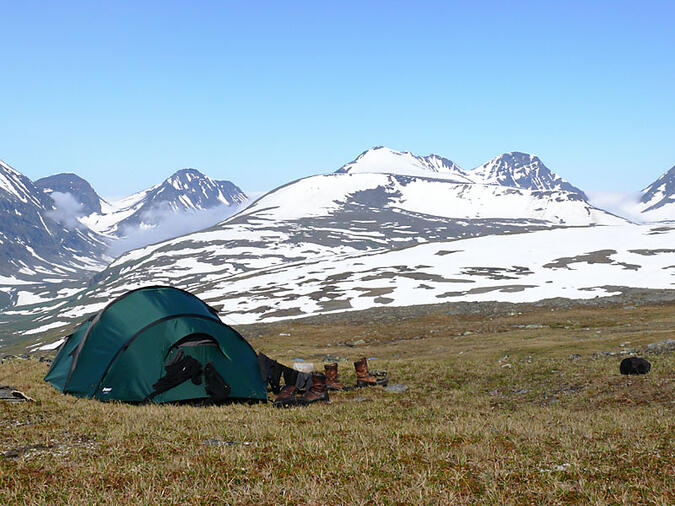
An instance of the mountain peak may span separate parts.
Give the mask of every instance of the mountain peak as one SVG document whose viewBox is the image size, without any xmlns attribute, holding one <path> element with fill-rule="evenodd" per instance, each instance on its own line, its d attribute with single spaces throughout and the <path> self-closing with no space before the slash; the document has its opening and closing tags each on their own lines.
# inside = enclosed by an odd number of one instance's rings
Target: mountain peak
<svg viewBox="0 0 675 506">
<path fill-rule="evenodd" d="M 46 194 L 50 194 L 54 192 L 69 193 L 82 205 L 83 214 L 100 213 L 103 200 L 86 180 L 79 176 L 73 173 L 60 173 L 39 179 L 34 182 L 35 186 L 40 189 Z"/>
<path fill-rule="evenodd" d="M 486 184 L 495 184 L 531 190 L 561 190 L 576 194 L 585 200 L 588 200 L 583 191 L 569 183 L 546 167 L 538 156 L 522 152 L 515 151 L 502 154 L 471 171 L 469 175 Z"/>
<path fill-rule="evenodd" d="M 501 155 L 498 156 L 503 157 L 511 157 L 515 159 L 523 160 L 530 159 L 528 160 L 533 160 L 535 159 L 540 160 L 538 156 L 533 154 L 522 152 L 517 151 L 513 151 L 511 152 L 505 153 Z"/>
<path fill-rule="evenodd" d="M 149 196 L 162 193 L 169 186 L 178 193 L 168 198 L 177 198 L 179 193 L 183 195 L 182 201 L 186 204 L 187 208 L 193 207 L 185 197 L 196 197 L 199 203 L 195 202 L 195 208 L 208 208 L 220 204 L 232 205 L 242 203 L 248 197 L 235 185 L 229 181 L 214 180 L 197 169 L 193 168 L 185 168 L 177 171 L 157 187 L 150 190 Z M 166 200 L 168 194 L 163 194 L 161 200 Z"/>
<path fill-rule="evenodd" d="M 675 207 L 675 165 L 672 168 L 643 190 L 640 202 L 644 208 L 641 212 L 646 213 L 658 210 L 659 216 L 663 216 L 669 219 L 673 216 L 672 211 L 668 212 L 665 207 Z"/>
<path fill-rule="evenodd" d="M 38 206 L 50 207 L 51 199 L 43 195 L 27 177 L 3 161 L 0 161 L 0 198 L 4 193 L 10 200 L 17 199 L 23 203 L 31 203 Z"/>
<path fill-rule="evenodd" d="M 398 175 L 442 179 L 451 179 L 461 183 L 471 182 L 462 169 L 449 159 L 433 154 L 424 157 L 415 155 L 407 151 L 399 151 L 383 146 L 377 146 L 363 152 L 354 160 L 338 169 L 335 173 L 345 173 L 349 174 L 366 173 L 391 174 Z"/>
<path fill-rule="evenodd" d="M 2 160 L 0 160 L 0 171 L 11 173 L 15 175 L 20 175 L 21 173 L 14 169 L 8 164 Z"/>
<path fill-rule="evenodd" d="M 160 184 L 160 187 L 166 185 L 171 186 L 177 190 L 182 191 L 191 191 L 191 188 L 201 185 L 214 186 L 216 182 L 198 170 L 193 168 L 185 168 L 177 171 Z"/>
<path fill-rule="evenodd" d="M 184 168 L 175 172 L 159 184 L 113 203 L 113 210 L 107 214 L 91 215 L 84 220 L 87 225 L 96 231 L 109 235 L 124 236 L 128 230 L 134 230 L 138 228 L 153 228 L 173 212 L 209 210 L 221 206 L 236 206 L 249 199 L 242 190 L 230 181 L 213 180 L 195 168 Z"/>
<path fill-rule="evenodd" d="M 170 179 L 176 177 L 185 177 L 190 176 L 202 178 L 209 178 L 197 169 L 193 168 L 184 168 L 179 170 L 178 170 L 167 179 Z"/>
</svg>

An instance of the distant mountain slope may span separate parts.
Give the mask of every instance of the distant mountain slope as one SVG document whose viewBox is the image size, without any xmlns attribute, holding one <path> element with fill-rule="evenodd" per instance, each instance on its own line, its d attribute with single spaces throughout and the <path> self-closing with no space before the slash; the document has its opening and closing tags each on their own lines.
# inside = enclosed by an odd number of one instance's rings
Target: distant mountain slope
<svg viewBox="0 0 675 506">
<path fill-rule="evenodd" d="M 160 217 L 164 217 L 173 212 L 211 209 L 220 206 L 236 206 L 246 201 L 247 197 L 241 189 L 231 182 L 214 180 L 195 169 L 181 169 L 160 184 L 103 207 L 102 211 L 90 215 L 82 219 L 87 226 L 103 234 L 115 236 L 124 236 L 127 230 L 140 228 L 152 228 Z"/>
<path fill-rule="evenodd" d="M 665 173 L 650 185 L 642 190 L 639 206 L 641 212 L 649 221 L 670 220 L 675 220 L 675 165 L 670 170 Z"/>
<path fill-rule="evenodd" d="M 453 163 L 439 157 L 417 157 L 407 152 L 401 155 L 381 147 L 371 152 L 392 159 L 399 165 L 364 165 L 365 154 L 360 156 L 361 162 L 334 173 L 304 178 L 282 186 L 266 194 L 243 211 L 210 228 L 146 246 L 121 255 L 78 292 L 57 299 L 52 292 L 18 291 L 16 296 L 23 300 L 0 318 L 0 323 L 35 333 L 53 324 L 62 326 L 99 308 L 115 294 L 147 284 L 171 284 L 197 292 L 248 318 L 265 320 L 300 314 L 291 310 L 297 294 L 281 285 L 295 286 L 296 281 L 318 287 L 313 296 L 322 311 L 348 308 L 332 291 L 340 289 L 342 280 L 351 279 L 351 272 L 328 272 L 326 265 L 342 265 L 343 260 L 373 255 L 388 262 L 390 252 L 403 251 L 399 265 L 408 265 L 409 272 L 453 263 L 441 253 L 417 257 L 419 244 L 445 242 L 447 251 L 452 251 L 452 241 L 491 236 L 481 243 L 497 256 L 503 255 L 501 236 L 563 227 L 624 226 L 627 221 L 591 206 L 580 193 L 561 189 L 557 176 L 541 177 L 546 174 L 536 162 L 531 167 L 530 184 L 523 166 L 512 184 L 471 182 Z M 143 205 L 192 187 L 195 179 L 172 178 L 127 200 L 125 219 L 136 214 L 146 219 L 150 212 L 140 212 Z M 178 197 L 162 201 L 189 207 L 199 201 L 196 197 L 186 201 Z M 243 280 L 246 293 L 238 293 L 236 302 L 229 287 Z M 558 189 L 528 189 L 511 186 L 550 184 Z M 112 225 L 121 231 L 122 219 Z M 202 188 L 196 195 L 209 193 Z M 276 278 L 271 284 L 269 274 Z"/>
<path fill-rule="evenodd" d="M 529 231 L 563 226 L 620 225 L 627 221 L 592 207 L 579 194 L 561 190 L 532 190 L 476 183 L 457 183 L 452 180 L 383 173 L 355 172 L 351 170 L 305 178 L 283 186 L 267 194 L 240 213 L 210 229 L 133 251 L 121 256 L 95 279 L 103 285 L 139 286 L 150 281 L 169 280 L 189 286 L 210 284 L 266 266 L 295 264 L 367 251 L 405 247 L 425 242 Z"/>
<path fill-rule="evenodd" d="M 548 169 L 537 156 L 519 152 L 510 152 L 498 156 L 473 170 L 469 174 L 475 182 L 481 182 L 485 184 L 494 184 L 530 190 L 553 190 L 566 191 L 578 195 L 584 200 L 588 200 L 584 192 Z"/>
<path fill-rule="evenodd" d="M 560 226 L 621 225 L 626 221 L 592 207 L 578 196 L 556 191 L 534 191 L 488 185 L 454 183 L 446 181 L 385 174 L 339 173 L 306 178 L 279 188 L 267 194 L 242 212 L 210 229 L 123 254 L 96 278 L 102 284 L 139 284 L 161 280 L 205 285 L 264 266 L 292 264 L 366 251 L 398 248 L 426 242 L 536 230 Z"/>
<path fill-rule="evenodd" d="M 527 232 L 563 226 L 620 225 L 626 221 L 592 207 L 579 196 L 563 191 L 533 191 L 494 185 L 465 184 L 444 180 L 387 174 L 355 173 L 335 173 L 302 179 L 274 190 L 240 213 L 209 229 L 155 244 L 123 254 L 93 279 L 88 289 L 77 295 L 79 301 L 71 310 L 64 306 L 60 319 L 76 318 L 84 314 L 81 305 L 86 301 L 87 311 L 114 293 L 149 284 L 165 283 L 214 294 L 240 277 L 252 277 L 249 298 L 263 301 L 272 295 L 265 282 L 257 283 L 255 277 L 260 269 L 275 269 L 280 283 L 301 267 L 322 280 L 323 270 L 312 270 L 312 264 L 338 262 L 345 258 L 363 254 L 378 254 L 424 243 L 491 235 Z M 265 310 L 262 305 L 256 309 L 260 318 L 270 318 L 277 311 L 271 306 Z M 273 292 L 291 302 L 295 296 L 292 291 L 276 287 Z M 16 307 L 17 317 L 36 308 Z M 412 255 L 407 262 L 417 266 L 418 259 Z M 49 293 L 41 306 L 49 305 Z M 341 275 L 335 274 L 334 281 L 339 281 Z"/>
<path fill-rule="evenodd" d="M 120 209 L 102 199 L 87 181 L 74 174 L 59 174 L 40 179 L 35 183 L 5 163 L 0 162 L 0 286 L 0 307 L 7 314 L 7 308 L 45 302 L 67 296 L 82 289 L 92 275 L 112 260 L 111 254 L 207 227 L 230 216 L 238 204 L 246 200 L 245 194 L 235 185 L 227 181 L 215 181 L 192 169 L 181 170 L 160 184 L 124 200 Z M 125 231 L 133 234 L 122 241 L 117 240 Z M 91 229 L 99 229 L 103 235 Z"/>
<path fill-rule="evenodd" d="M 51 199 L 43 195 L 35 186 L 31 180 L 4 162 L 0 160 L 0 191 L 0 195 L 6 200 L 12 200 L 46 209 L 51 207 L 52 203 Z"/>
<path fill-rule="evenodd" d="M 106 203 L 96 192 L 87 181 L 73 173 L 62 173 L 39 179 L 34 182 L 35 186 L 39 188 L 45 193 L 50 194 L 53 192 L 70 193 L 82 206 L 82 214 L 85 215 L 102 212 L 102 202 L 105 206 Z"/>
<path fill-rule="evenodd" d="M 106 259 L 104 255 L 105 243 L 101 237 L 83 227 L 67 228 L 53 220 L 54 204 L 52 198 L 36 186 L 28 178 L 5 163 L 0 161 L 0 254 L 0 286 L 39 280 L 46 277 L 67 278 L 76 277 L 84 271 L 101 268 Z"/>
<path fill-rule="evenodd" d="M 125 280 L 110 278 L 73 296 L 45 302 L 38 307 L 15 308 L 9 315 L 14 334 L 0 319 L 0 326 L 9 342 L 53 349 L 52 342 L 79 321 L 101 309 L 111 299 L 129 289 L 146 284 L 145 271 L 152 269 L 155 283 L 170 283 L 193 292 L 220 310 L 226 322 L 241 324 L 373 307 L 431 304 L 440 302 L 493 300 L 525 302 L 557 297 L 584 299 L 620 293 L 615 287 L 674 289 L 675 285 L 675 229 L 627 224 L 618 226 L 591 228 L 572 228 L 434 242 L 403 248 L 348 252 L 345 248 L 335 255 L 325 255 L 325 251 L 314 247 L 310 257 L 273 263 L 257 255 L 265 250 L 236 249 L 232 256 L 248 263 L 249 269 L 242 273 L 233 265 L 220 265 L 218 254 L 235 245 L 223 241 L 218 230 L 205 231 L 161 246 L 156 245 L 130 253 L 111 266 Z M 288 249 L 276 254 L 288 254 Z"/>
<path fill-rule="evenodd" d="M 269 193 L 232 220 L 235 221 L 253 215 L 264 215 L 271 220 L 329 217 L 335 221 L 344 214 L 343 227 L 351 222 L 355 211 L 367 214 L 378 221 L 387 221 L 376 217 L 380 213 L 395 213 L 431 219 L 478 219 L 517 220 L 522 226 L 533 223 L 548 224 L 586 225 L 597 224 L 616 224 L 624 221 L 603 211 L 593 208 L 578 195 L 559 190 L 528 190 L 473 183 L 469 184 L 431 178 L 388 174 L 354 173 L 335 173 L 327 175 L 312 176 L 281 187 Z"/>
</svg>

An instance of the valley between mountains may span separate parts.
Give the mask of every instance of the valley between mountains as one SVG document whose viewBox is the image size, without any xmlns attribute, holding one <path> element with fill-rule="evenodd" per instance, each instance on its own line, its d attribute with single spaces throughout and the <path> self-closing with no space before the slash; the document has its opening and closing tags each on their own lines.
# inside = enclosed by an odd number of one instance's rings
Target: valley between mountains
<svg viewBox="0 0 675 506">
<path fill-rule="evenodd" d="M 86 181 L 70 173 L 33 182 L 6 164 L 0 165 L 0 205 L 6 219 L 0 226 L 0 256 L 4 259 L 0 273 L 0 346 L 46 351 L 55 348 L 74 326 L 129 289 L 151 284 L 170 284 L 189 290 L 217 308 L 226 324 L 238 325 L 373 308 L 473 301 L 532 302 L 550 298 L 587 299 L 615 295 L 624 287 L 675 290 L 675 167 L 644 189 L 634 207 L 644 218 L 639 224 L 593 206 L 584 192 L 547 168 L 537 156 L 518 152 L 506 153 L 468 172 L 440 155 L 419 156 L 382 147 L 369 149 L 333 173 L 311 176 L 279 187 L 252 203 L 233 182 L 213 180 L 193 169 L 183 169 L 156 186 L 113 204 L 101 199 Z M 166 220 L 192 222 L 194 228 L 177 237 L 156 239 Z M 140 247 L 118 254 L 114 246 L 146 236 Z"/>
</svg>

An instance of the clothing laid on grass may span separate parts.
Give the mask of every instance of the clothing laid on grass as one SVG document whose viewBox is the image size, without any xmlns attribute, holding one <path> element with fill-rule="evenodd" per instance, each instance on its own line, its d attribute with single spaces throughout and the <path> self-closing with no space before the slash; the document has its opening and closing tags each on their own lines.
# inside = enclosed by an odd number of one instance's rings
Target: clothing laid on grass
<svg viewBox="0 0 675 506">
<path fill-rule="evenodd" d="M 297 390 L 306 390 L 310 388 L 312 384 L 312 375 L 308 373 L 299 372 L 276 361 L 268 357 L 262 353 L 258 353 L 258 360 L 261 377 L 268 387 L 274 394 L 278 394 L 281 390 L 280 380 L 282 376 L 284 380 L 284 386 L 295 386 Z"/>
</svg>

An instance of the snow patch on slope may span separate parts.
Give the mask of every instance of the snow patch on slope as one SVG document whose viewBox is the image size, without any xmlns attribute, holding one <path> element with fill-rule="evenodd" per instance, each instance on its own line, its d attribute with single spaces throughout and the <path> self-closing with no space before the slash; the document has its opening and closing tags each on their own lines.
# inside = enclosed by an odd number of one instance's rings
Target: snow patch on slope
<svg viewBox="0 0 675 506">
<path fill-rule="evenodd" d="M 458 301 L 488 301 L 531 302 L 554 297 L 585 299 L 617 293 L 608 286 L 675 289 L 675 229 L 657 234 L 649 226 L 625 225 L 616 227 L 565 229 L 499 236 L 489 236 L 456 241 L 420 245 L 395 251 L 380 252 L 262 270 L 255 275 L 225 280 L 199 295 L 210 303 L 222 306 L 224 314 L 239 323 L 269 321 L 335 311 L 363 309 L 380 306 L 403 306 Z M 264 297 L 250 297 L 256 293 L 266 293 Z"/>
</svg>

